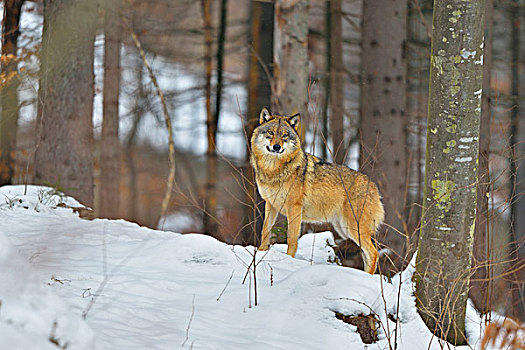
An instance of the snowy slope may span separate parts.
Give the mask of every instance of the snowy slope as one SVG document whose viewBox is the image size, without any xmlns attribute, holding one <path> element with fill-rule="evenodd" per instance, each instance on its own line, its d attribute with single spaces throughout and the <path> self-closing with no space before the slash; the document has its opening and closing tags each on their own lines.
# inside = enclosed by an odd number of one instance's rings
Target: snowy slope
<svg viewBox="0 0 525 350">
<path fill-rule="evenodd" d="M 23 186 L 7 186 L 0 190 L 0 349 L 56 349 L 49 337 L 68 349 L 313 349 L 387 349 L 394 346 L 396 335 L 398 349 L 441 349 L 440 344 L 425 327 L 416 311 L 410 280 L 411 267 L 390 283 L 376 275 L 372 276 L 361 271 L 337 266 L 328 262 L 333 259 L 332 236 L 329 232 L 302 236 L 295 260 L 285 254 L 286 246 L 275 246 L 268 252 L 257 252 L 256 276 L 258 305 L 254 305 L 254 275 L 245 273 L 252 260 L 253 247 L 229 246 L 208 236 L 194 234 L 186 235 L 147 229 L 122 220 L 82 220 L 68 206 L 79 206 L 72 198 L 50 196 L 48 188 L 30 186 L 25 196 Z M 368 314 L 372 311 L 380 317 L 379 342 L 364 346 L 355 327 L 336 319 L 335 312 L 346 314 Z M 470 307 L 467 317 L 470 342 L 474 348 L 479 348 L 480 319 Z M 399 289 L 399 323 L 389 320 L 387 314 L 397 314 Z M 67 206 L 56 207 L 61 201 Z"/>
</svg>

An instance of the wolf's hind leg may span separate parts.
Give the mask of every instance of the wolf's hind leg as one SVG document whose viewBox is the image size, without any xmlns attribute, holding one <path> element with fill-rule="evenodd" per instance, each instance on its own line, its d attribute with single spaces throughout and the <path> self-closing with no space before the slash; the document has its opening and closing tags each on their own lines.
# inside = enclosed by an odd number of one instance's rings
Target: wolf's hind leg
<svg viewBox="0 0 525 350">
<path fill-rule="evenodd" d="M 278 215 L 278 211 L 266 200 L 265 207 L 265 215 L 262 232 L 261 237 L 261 241 L 260 245 L 258 249 L 261 250 L 268 250 L 270 242 L 270 231 L 274 224 L 276 220 Z"/>
<path fill-rule="evenodd" d="M 374 245 L 372 241 L 369 236 L 362 241 L 361 248 L 363 252 L 364 270 L 373 275 L 377 267 L 378 253 L 377 249 Z"/>
<path fill-rule="evenodd" d="M 377 264 L 378 252 L 371 239 L 373 235 L 374 231 L 363 224 L 358 226 L 355 220 L 351 223 L 344 219 L 340 219 L 333 223 L 335 230 L 344 238 L 351 239 L 361 248 L 364 265 L 364 270 L 372 274 L 375 272 Z"/>
</svg>

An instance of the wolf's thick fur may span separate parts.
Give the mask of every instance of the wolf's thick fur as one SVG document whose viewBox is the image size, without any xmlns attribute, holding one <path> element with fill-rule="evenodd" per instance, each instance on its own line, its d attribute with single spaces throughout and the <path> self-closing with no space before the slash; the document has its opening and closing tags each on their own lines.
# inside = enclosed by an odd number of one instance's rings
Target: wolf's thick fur
<svg viewBox="0 0 525 350">
<path fill-rule="evenodd" d="M 341 237 L 351 239 L 360 246 L 364 254 L 365 271 L 375 273 L 378 253 L 371 239 L 384 219 L 384 210 L 377 187 L 367 176 L 342 165 L 330 164 L 317 157 L 303 151 L 298 131 L 300 120 L 299 114 L 290 117 L 273 115 L 264 107 L 260 114 L 260 125 L 255 129 L 251 138 L 251 163 L 255 171 L 257 185 L 262 198 L 266 201 L 265 213 L 260 250 L 268 250 L 270 241 L 270 232 L 279 212 L 288 218 L 287 254 L 294 256 L 297 250 L 297 243 L 300 232 L 301 222 L 319 223 L 330 222 Z"/>
</svg>

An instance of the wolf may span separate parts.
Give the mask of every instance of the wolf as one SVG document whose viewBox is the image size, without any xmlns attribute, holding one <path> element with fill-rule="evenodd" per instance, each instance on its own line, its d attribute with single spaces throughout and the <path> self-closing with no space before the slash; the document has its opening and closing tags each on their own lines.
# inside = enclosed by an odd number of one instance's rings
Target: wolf
<svg viewBox="0 0 525 350">
<path fill-rule="evenodd" d="M 352 239 L 362 249 L 365 270 L 371 274 L 376 271 L 378 252 L 372 241 L 372 237 L 383 222 L 385 213 L 377 186 L 365 175 L 342 165 L 332 164 L 304 151 L 301 146 L 300 131 L 300 114 L 289 116 L 272 115 L 268 108 L 264 107 L 260 112 L 259 124 L 254 130 L 250 140 L 251 146 L 250 163 L 254 169 L 257 186 L 261 196 L 265 201 L 265 214 L 259 250 L 269 250 L 270 238 L 270 231 L 279 213 L 285 215 L 288 221 L 287 254 L 294 257 L 296 252 L 302 222 L 313 223 L 331 223 L 336 232 L 344 239 Z"/>
</svg>

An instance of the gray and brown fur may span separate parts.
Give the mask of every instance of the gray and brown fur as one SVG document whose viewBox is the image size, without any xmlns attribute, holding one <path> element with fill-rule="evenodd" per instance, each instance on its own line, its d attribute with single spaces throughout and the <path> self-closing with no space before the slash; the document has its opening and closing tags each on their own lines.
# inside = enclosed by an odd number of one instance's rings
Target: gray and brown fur
<svg viewBox="0 0 525 350">
<path fill-rule="evenodd" d="M 297 114 L 292 117 L 272 115 L 267 108 L 263 108 L 260 114 L 260 125 L 255 129 L 251 138 L 251 163 L 255 171 L 257 185 L 262 198 L 266 201 L 265 213 L 260 250 L 268 250 L 270 242 L 270 231 L 279 213 L 285 215 L 288 221 L 287 254 L 295 256 L 301 226 L 301 222 L 316 223 L 331 223 L 336 231 L 342 238 L 351 239 L 360 246 L 364 254 L 365 272 L 374 273 L 376 268 L 378 252 L 371 239 L 384 219 L 384 210 L 377 187 L 367 176 L 345 166 L 327 163 L 315 156 L 303 151 L 299 134 L 300 116 Z"/>
</svg>

